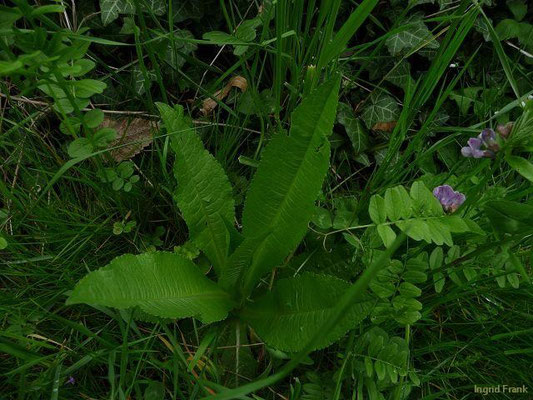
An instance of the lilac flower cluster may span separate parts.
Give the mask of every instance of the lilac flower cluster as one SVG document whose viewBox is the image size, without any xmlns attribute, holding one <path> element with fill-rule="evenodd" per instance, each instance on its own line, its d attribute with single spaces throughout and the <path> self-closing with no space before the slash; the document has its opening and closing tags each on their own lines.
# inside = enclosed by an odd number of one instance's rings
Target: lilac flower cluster
<svg viewBox="0 0 533 400">
<path fill-rule="evenodd" d="M 466 157 L 481 158 L 485 157 L 492 158 L 499 149 L 499 145 L 497 139 L 495 131 L 489 128 L 482 131 L 477 137 L 471 138 L 468 141 L 468 146 L 463 147 L 461 150 L 462 155 Z"/>
<path fill-rule="evenodd" d="M 469 139 L 466 146 L 461 149 L 461 153 L 464 157 L 483 158 L 483 157 L 494 158 L 495 154 L 500 148 L 496 132 L 492 129 L 486 128 L 477 136 Z M 466 199 L 465 195 L 457 191 L 454 191 L 452 187 L 448 185 L 441 185 L 433 189 L 433 195 L 438 199 L 444 210 L 448 213 L 453 213 L 463 204 Z M 495 128 L 502 139 L 506 139 L 510 134 L 514 124 L 510 122 L 504 125 L 500 124 Z"/>
</svg>

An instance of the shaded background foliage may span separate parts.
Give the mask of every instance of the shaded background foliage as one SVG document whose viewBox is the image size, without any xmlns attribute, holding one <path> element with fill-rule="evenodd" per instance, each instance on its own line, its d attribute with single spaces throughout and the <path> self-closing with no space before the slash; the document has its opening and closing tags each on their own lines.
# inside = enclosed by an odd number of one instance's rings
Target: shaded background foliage
<svg viewBox="0 0 533 400">
<path fill-rule="evenodd" d="M 289 128 L 289 116 L 306 92 L 306 79 L 320 61 L 320 49 L 329 30 L 337 32 L 357 5 L 353 2 L 280 1 L 276 2 L 220 1 L 103 0 L 70 4 L 31 15 L 38 6 L 61 6 L 55 3 L 16 1 L 1 7 L 2 29 L 0 53 L 2 80 L 0 248 L 1 253 L 0 388 L 4 398 L 202 398 L 217 389 L 204 381 L 232 388 L 277 371 L 291 355 L 263 345 L 257 335 L 235 321 L 229 328 L 211 330 L 191 320 L 158 324 L 134 320 L 128 311 L 65 306 L 66 297 L 79 279 L 119 255 L 157 249 L 176 250 L 210 269 L 206 258 L 187 243 L 187 227 L 174 202 L 173 157 L 157 125 L 156 101 L 182 104 L 191 116 L 205 145 L 223 166 L 231 181 L 239 217 L 247 189 L 264 146 L 275 132 Z M 337 344 L 312 354 L 290 377 L 255 394 L 263 398 L 319 399 L 348 398 L 360 392 L 373 398 L 474 398 L 473 385 L 528 385 L 531 391 L 531 284 L 512 267 L 512 253 L 531 275 L 531 244 L 527 224 L 512 232 L 513 216 L 503 213 L 517 206 L 512 202 L 491 206 L 493 200 L 530 203 L 531 183 L 501 161 L 464 159 L 459 148 L 485 127 L 517 120 L 524 113 L 519 104 L 532 94 L 533 9 L 523 0 L 477 2 L 457 1 L 380 1 L 337 59 L 325 68 L 343 75 L 337 122 L 330 140 L 333 149 L 330 168 L 304 243 L 275 277 L 286 277 L 302 271 L 333 275 L 353 282 L 384 244 L 375 229 L 346 229 L 372 224 L 368 210 L 372 195 L 385 195 L 387 189 L 421 179 L 429 189 L 447 182 L 467 195 L 463 215 L 476 221 L 485 233 L 479 236 L 460 236 L 453 247 L 443 246 L 443 263 L 437 264 L 434 244 L 410 241 L 396 264 L 421 259 L 424 277 L 410 277 L 393 263 L 371 290 L 384 304 Z M 124 132 L 101 131 L 101 118 L 130 126 L 132 118 L 142 118 L 135 135 L 144 146 L 130 160 L 115 160 L 104 151 Z M 60 57 L 70 85 L 76 86 L 76 105 L 104 110 L 104 114 L 68 112 L 69 105 L 44 66 Z M 392 315 L 387 289 L 409 282 L 421 290 L 416 302 Z M 246 79 L 246 90 L 232 88 L 223 100 L 214 95 L 235 75 Z M 409 374 L 395 382 L 386 365 L 408 366 Z M 216 98 L 216 107 L 204 116 L 205 100 Z M 188 371 L 181 359 L 198 362 Z M 72 163 L 99 150 L 102 154 Z M 338 16 L 325 5 L 339 6 Z M 525 209 L 516 219 L 529 220 Z"/>
</svg>

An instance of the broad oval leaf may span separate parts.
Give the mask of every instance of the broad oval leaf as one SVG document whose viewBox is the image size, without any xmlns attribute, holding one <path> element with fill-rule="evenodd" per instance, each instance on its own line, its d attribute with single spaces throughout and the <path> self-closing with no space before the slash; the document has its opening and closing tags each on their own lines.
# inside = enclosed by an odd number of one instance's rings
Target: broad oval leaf
<svg viewBox="0 0 533 400">
<path fill-rule="evenodd" d="M 379 195 L 375 195 L 370 198 L 369 210 L 369 214 L 372 221 L 376 224 L 381 224 L 387 221 L 387 214 L 386 212 L 384 198 Z"/>
<path fill-rule="evenodd" d="M 183 107 L 176 105 L 174 109 L 164 103 L 157 103 L 164 124 L 171 137 L 172 148 L 176 155 L 174 167 L 174 173 L 178 183 L 175 195 L 177 203 L 189 228 L 190 237 L 195 243 L 208 257 L 219 277 L 227 257 L 230 239 L 226 223 L 233 223 L 235 213 L 231 185 L 221 165 L 205 150 L 202 142 L 189 122 L 184 116 Z"/>
<path fill-rule="evenodd" d="M 247 321 L 265 342 L 274 347 L 283 351 L 296 352 L 302 349 L 312 338 L 325 321 L 330 317 L 339 300 L 351 285 L 347 282 L 332 276 L 307 273 L 297 277 L 279 280 L 273 290 L 246 307 L 241 314 L 242 318 Z M 353 304 L 333 330 L 323 333 L 323 339 L 316 345 L 315 349 L 326 347 L 343 336 L 348 330 L 357 326 L 370 312 L 373 302 L 365 300 L 359 303 Z"/>
<path fill-rule="evenodd" d="M 384 199 L 386 212 L 388 216 L 391 221 L 395 221 L 401 219 L 408 219 L 411 215 L 411 203 L 412 201 L 409 195 L 403 186 L 400 185 L 395 187 L 387 189 L 385 193 Z"/>
<path fill-rule="evenodd" d="M 204 323 L 208 323 L 224 319 L 229 311 L 234 305 L 229 295 L 213 282 L 204 276 L 198 267 L 188 260 L 177 254 L 168 252 L 149 252 L 138 255 L 127 254 L 116 258 L 106 266 L 90 273 L 79 282 L 68 299 L 66 304 L 73 304 L 84 303 L 125 309 L 137 306 L 146 313 L 163 318 L 175 318 L 196 317 Z"/>
<path fill-rule="evenodd" d="M 396 238 L 396 234 L 392 228 L 388 225 L 382 224 L 378 225 L 377 226 L 377 231 L 385 246 L 386 247 L 390 247 L 393 243 Z"/>
<path fill-rule="evenodd" d="M 244 276 L 244 293 L 248 294 L 261 276 L 280 263 L 289 253 L 295 249 L 307 231 L 307 226 L 314 212 L 314 202 L 320 190 L 329 165 L 330 145 L 327 136 L 331 133 L 335 119 L 340 79 L 336 78 L 322 85 L 309 95 L 293 112 L 289 136 L 281 133 L 274 137 L 263 152 L 262 158 L 247 195 L 243 215 L 243 232 L 246 242 L 264 236 L 258 244 L 250 265 Z"/>
</svg>

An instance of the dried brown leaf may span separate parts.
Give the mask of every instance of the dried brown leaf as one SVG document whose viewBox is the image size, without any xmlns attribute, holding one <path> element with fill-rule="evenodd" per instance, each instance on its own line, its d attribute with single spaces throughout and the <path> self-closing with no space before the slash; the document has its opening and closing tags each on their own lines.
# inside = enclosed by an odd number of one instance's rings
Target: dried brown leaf
<svg viewBox="0 0 533 400">
<path fill-rule="evenodd" d="M 141 152 L 146 147 L 152 143 L 152 131 L 157 128 L 157 123 L 148 119 L 140 118 L 132 118 L 124 117 L 113 119 L 106 116 L 100 127 L 111 128 L 115 129 L 117 133 L 116 139 L 110 144 L 109 148 L 111 148 L 110 154 L 115 161 L 119 162 L 130 159 Z"/>
<path fill-rule="evenodd" d="M 372 126 L 372 130 L 379 131 L 388 132 L 392 132 L 396 126 L 397 125 L 397 121 L 392 121 L 388 122 L 379 122 Z"/>
<path fill-rule="evenodd" d="M 223 89 L 218 91 L 213 94 L 213 97 L 220 101 L 224 99 L 229 93 L 233 87 L 239 88 L 242 92 L 246 91 L 248 85 L 247 81 L 244 77 L 240 76 L 233 76 L 230 80 L 224 87 Z M 215 109 L 218 104 L 213 98 L 208 98 L 203 101 L 202 107 L 200 110 L 204 115 L 208 115 L 210 113 Z"/>
</svg>

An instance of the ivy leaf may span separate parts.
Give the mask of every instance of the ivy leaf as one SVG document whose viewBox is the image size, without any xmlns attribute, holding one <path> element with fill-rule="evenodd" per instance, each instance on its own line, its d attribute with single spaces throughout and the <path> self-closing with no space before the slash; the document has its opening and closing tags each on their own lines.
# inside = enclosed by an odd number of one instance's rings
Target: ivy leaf
<svg viewBox="0 0 533 400">
<path fill-rule="evenodd" d="M 345 103 L 338 103 L 337 121 L 343 125 L 355 151 L 355 156 L 363 152 L 368 148 L 369 144 L 368 134 L 361 122 L 355 115 L 351 107 Z"/>
<path fill-rule="evenodd" d="M 131 14 L 135 13 L 135 7 L 131 0 L 100 0 L 101 18 L 104 27 L 118 18 L 119 14 Z"/>
<path fill-rule="evenodd" d="M 349 283 L 331 276 L 307 273 L 297 277 L 279 280 L 272 291 L 245 307 L 242 313 L 242 318 L 247 321 L 263 340 L 270 345 L 280 350 L 292 352 L 300 351 L 316 333 L 324 321 L 328 319 L 345 291 L 350 287 Z M 326 347 L 343 336 L 349 330 L 357 326 L 369 313 L 373 303 L 369 299 L 352 305 L 343 318 L 331 332 L 325 332 L 321 341 L 314 350 Z"/>
<path fill-rule="evenodd" d="M 414 87 L 415 82 L 411 75 L 411 67 L 408 61 L 404 59 L 402 59 L 394 66 L 390 72 L 385 75 L 385 79 L 395 85 L 405 90 L 408 87 Z"/>
<path fill-rule="evenodd" d="M 136 26 L 134 19 L 135 18 L 129 17 L 124 17 L 123 21 L 123 25 L 120 31 L 121 34 L 134 34 Z"/>
<path fill-rule="evenodd" d="M 155 14 L 157 16 L 161 16 L 165 14 L 167 10 L 166 6 L 166 2 L 163 0 L 144 0 L 144 8 L 145 10 L 149 10 Z"/>
<path fill-rule="evenodd" d="M 197 49 L 196 43 L 192 43 L 182 39 L 194 39 L 193 35 L 189 30 L 176 29 L 174 32 L 174 43 L 169 40 L 168 48 L 165 54 L 165 59 L 173 68 L 178 69 L 182 67 L 186 61 L 184 55 L 188 55 Z"/>
<path fill-rule="evenodd" d="M 162 103 L 156 103 L 168 133 L 172 135 L 171 145 L 176 157 L 174 168 L 174 173 L 178 183 L 175 196 L 178 205 L 188 226 L 191 239 L 206 255 L 212 263 L 219 277 L 221 276 L 228 252 L 230 239 L 226 223 L 232 224 L 235 216 L 231 185 L 223 169 L 213 156 L 205 150 L 202 142 L 189 121 L 184 115 L 183 107 L 179 106 L 171 107 Z"/>
<path fill-rule="evenodd" d="M 209 4 L 204 0 L 172 0 L 172 7 L 174 14 L 174 22 L 178 23 L 188 19 L 199 19 L 203 17 L 204 13 L 204 4 Z"/>
<path fill-rule="evenodd" d="M 525 22 L 518 22 L 512 19 L 504 19 L 496 26 L 495 30 L 500 40 L 507 40 L 511 38 L 517 38 L 519 42 L 528 48 L 528 49 L 533 47 L 533 25 Z"/>
<path fill-rule="evenodd" d="M 402 30 L 390 36 L 385 43 L 391 55 L 397 56 L 400 55 L 405 55 L 416 49 L 422 45 L 430 49 L 435 49 L 439 47 L 439 43 L 434 39 L 431 33 L 418 15 L 409 20 L 407 26 L 400 28 Z"/>
<path fill-rule="evenodd" d="M 451 93 L 449 97 L 456 102 L 458 107 L 460 111 L 463 116 L 467 115 L 470 108 L 472 104 L 475 104 L 479 102 L 478 98 L 478 94 L 483 87 L 467 87 Z"/>
<path fill-rule="evenodd" d="M 361 116 L 368 129 L 370 129 L 378 123 L 383 123 L 396 121 L 400 112 L 398 105 L 393 97 L 382 93 L 373 93 L 368 100 L 369 103 L 364 110 Z"/>
<path fill-rule="evenodd" d="M 139 67 L 135 67 L 132 73 L 133 78 L 134 82 L 134 86 L 135 92 L 139 95 L 143 94 L 150 89 L 152 82 L 157 79 L 156 74 L 151 71 L 147 71 L 148 82 L 146 81 L 143 73 Z"/>
<path fill-rule="evenodd" d="M 188 260 L 174 253 L 166 252 L 148 252 L 138 255 L 127 254 L 116 258 L 106 266 L 87 275 L 78 283 L 67 301 L 67 305 L 82 303 L 126 309 L 138 306 L 143 311 L 152 315 L 164 318 L 177 318 L 194 317 L 206 323 L 222 320 L 226 317 L 227 313 L 234 305 L 229 295 L 202 274 L 199 268 Z"/>
</svg>

